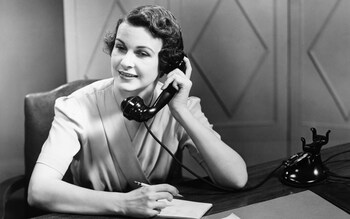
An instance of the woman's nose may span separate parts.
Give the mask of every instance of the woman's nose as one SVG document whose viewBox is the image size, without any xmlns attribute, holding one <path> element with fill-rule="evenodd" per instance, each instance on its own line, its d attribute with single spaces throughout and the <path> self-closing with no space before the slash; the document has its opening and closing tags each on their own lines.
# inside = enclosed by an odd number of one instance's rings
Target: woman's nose
<svg viewBox="0 0 350 219">
<path fill-rule="evenodd" d="M 122 58 L 120 64 L 124 69 L 125 69 L 129 68 L 134 67 L 134 56 L 132 52 L 127 52 Z"/>
</svg>

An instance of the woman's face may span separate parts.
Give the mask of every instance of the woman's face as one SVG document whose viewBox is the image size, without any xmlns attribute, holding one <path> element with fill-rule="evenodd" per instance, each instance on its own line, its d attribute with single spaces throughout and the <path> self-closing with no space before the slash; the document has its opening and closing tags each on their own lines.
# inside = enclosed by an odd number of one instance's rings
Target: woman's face
<svg viewBox="0 0 350 219">
<path fill-rule="evenodd" d="M 116 84 L 121 93 L 127 95 L 139 95 L 142 97 L 143 95 L 152 93 L 158 78 L 158 54 L 162 48 L 162 40 L 158 38 L 154 38 L 146 28 L 134 26 L 125 22 L 124 22 L 119 25 L 116 36 L 115 45 L 111 54 L 111 70 Z"/>
</svg>

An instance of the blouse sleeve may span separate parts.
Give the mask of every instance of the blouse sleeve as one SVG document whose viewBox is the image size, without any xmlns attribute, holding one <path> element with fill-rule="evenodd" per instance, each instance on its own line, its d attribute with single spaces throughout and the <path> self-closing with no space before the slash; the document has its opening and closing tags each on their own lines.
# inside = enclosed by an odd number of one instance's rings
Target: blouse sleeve
<svg viewBox="0 0 350 219">
<path fill-rule="evenodd" d="M 184 128 L 179 124 L 178 130 L 179 140 L 180 138 L 179 145 L 180 149 L 182 149 L 186 147 L 193 158 L 200 164 L 202 164 L 203 160 L 198 151 L 195 145 L 188 134 L 186 132 Z M 221 138 L 219 134 L 215 131 L 213 129 L 213 125 L 209 122 L 207 118 L 202 111 L 200 103 L 200 99 L 197 97 L 190 97 L 188 100 L 188 106 L 191 112 L 194 116 L 197 119 L 206 127 L 212 131 L 218 138 Z"/>
<path fill-rule="evenodd" d="M 56 170 L 64 175 L 73 159 L 80 149 L 80 143 L 84 137 L 82 129 L 83 128 L 81 116 L 81 112 L 79 112 L 79 105 L 75 99 L 67 97 L 61 97 L 56 100 L 55 105 L 55 114 L 49 134 L 49 135 L 43 146 L 40 154 L 38 158 L 37 163 L 41 163 L 46 165 Z"/>
</svg>

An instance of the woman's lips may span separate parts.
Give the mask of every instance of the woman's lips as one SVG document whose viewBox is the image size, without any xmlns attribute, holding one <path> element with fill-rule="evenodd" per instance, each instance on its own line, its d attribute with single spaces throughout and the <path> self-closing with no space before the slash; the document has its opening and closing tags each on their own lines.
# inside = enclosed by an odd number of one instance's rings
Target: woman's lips
<svg viewBox="0 0 350 219">
<path fill-rule="evenodd" d="M 122 71 L 118 71 L 121 77 L 126 78 L 135 78 L 139 76 L 133 74 Z"/>
</svg>

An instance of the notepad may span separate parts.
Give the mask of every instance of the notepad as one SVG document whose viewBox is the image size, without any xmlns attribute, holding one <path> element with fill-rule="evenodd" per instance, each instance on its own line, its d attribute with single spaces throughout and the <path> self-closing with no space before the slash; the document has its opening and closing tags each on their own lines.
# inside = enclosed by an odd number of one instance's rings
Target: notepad
<svg viewBox="0 0 350 219">
<path fill-rule="evenodd" d="M 156 218 L 171 218 L 192 219 L 197 219 L 202 218 L 205 213 L 213 206 L 211 203 L 197 202 L 178 199 L 174 199 L 170 202 L 166 200 L 161 200 L 167 202 L 167 207 L 161 210 L 161 211 Z"/>
</svg>

